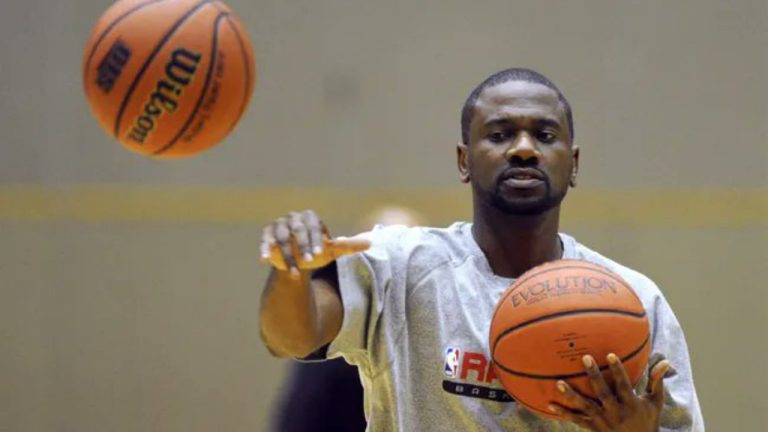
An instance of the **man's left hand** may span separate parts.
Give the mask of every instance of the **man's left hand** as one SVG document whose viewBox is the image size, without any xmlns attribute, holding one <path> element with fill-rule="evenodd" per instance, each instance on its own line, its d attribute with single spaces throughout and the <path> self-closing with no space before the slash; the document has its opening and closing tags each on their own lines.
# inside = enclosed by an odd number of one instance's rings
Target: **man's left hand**
<svg viewBox="0 0 768 432">
<path fill-rule="evenodd" d="M 636 395 L 628 376 L 618 357 L 610 353 L 607 358 L 614 384 L 613 389 L 607 384 L 593 358 L 588 355 L 583 357 L 589 382 L 598 400 L 590 399 L 580 394 L 563 381 L 558 381 L 557 386 L 565 404 L 553 402 L 549 407 L 552 412 L 583 427 L 595 432 L 655 432 L 659 430 L 660 415 L 664 401 L 663 378 L 671 366 L 667 360 L 658 361 L 651 369 L 648 384 L 644 395 Z"/>
</svg>

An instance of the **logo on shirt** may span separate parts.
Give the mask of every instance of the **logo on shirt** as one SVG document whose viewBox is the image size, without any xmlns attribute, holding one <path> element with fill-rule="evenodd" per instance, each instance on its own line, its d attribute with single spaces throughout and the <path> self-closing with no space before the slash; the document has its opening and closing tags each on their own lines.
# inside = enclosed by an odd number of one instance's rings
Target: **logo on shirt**
<svg viewBox="0 0 768 432">
<path fill-rule="evenodd" d="M 461 350 L 457 348 L 450 347 L 446 349 L 445 359 L 444 370 L 445 375 L 450 378 L 454 378 L 457 376 L 459 369 L 459 361 Z"/>
<path fill-rule="evenodd" d="M 443 384 L 443 390 L 454 395 L 479 398 L 501 402 L 513 402 L 512 398 L 501 386 L 496 375 L 493 363 L 482 353 L 464 350 L 454 347 L 448 347 L 445 351 L 443 370 L 444 377 Z"/>
</svg>

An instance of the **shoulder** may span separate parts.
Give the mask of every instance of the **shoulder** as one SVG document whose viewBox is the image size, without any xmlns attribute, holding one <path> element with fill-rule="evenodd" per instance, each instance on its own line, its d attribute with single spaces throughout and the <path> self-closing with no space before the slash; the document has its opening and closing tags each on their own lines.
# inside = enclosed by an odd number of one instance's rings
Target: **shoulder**
<svg viewBox="0 0 768 432">
<path fill-rule="evenodd" d="M 398 262 L 404 265 L 422 267 L 433 267 L 442 264 L 462 261 L 471 253 L 467 243 L 466 235 L 467 223 L 458 222 L 444 228 L 428 227 L 409 227 L 402 225 L 376 226 L 370 231 L 359 235 L 371 240 L 371 249 L 364 254 L 368 257 L 375 259 L 386 259 L 393 262 Z"/>
</svg>

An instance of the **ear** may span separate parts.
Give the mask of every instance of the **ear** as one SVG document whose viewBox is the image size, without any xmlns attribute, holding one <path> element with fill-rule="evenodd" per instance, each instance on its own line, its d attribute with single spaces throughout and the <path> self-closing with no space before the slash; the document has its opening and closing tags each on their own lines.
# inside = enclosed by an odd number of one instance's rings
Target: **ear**
<svg viewBox="0 0 768 432">
<path fill-rule="evenodd" d="M 470 183 L 470 174 L 468 164 L 468 146 L 461 142 L 457 144 L 457 161 L 460 181 L 463 183 Z"/>
<path fill-rule="evenodd" d="M 579 148 L 575 143 L 572 147 L 572 151 L 573 165 L 569 184 L 572 188 L 576 186 L 576 180 L 578 172 L 579 166 Z"/>
</svg>

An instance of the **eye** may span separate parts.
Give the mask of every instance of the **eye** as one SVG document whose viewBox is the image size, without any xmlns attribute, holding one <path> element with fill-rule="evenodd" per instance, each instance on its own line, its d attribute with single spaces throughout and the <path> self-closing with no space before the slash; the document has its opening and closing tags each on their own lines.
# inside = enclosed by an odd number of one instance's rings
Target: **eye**
<svg viewBox="0 0 768 432">
<path fill-rule="evenodd" d="M 488 140 L 495 143 L 499 143 L 503 142 L 508 139 L 508 134 L 504 132 L 500 131 L 495 131 L 488 134 Z"/>
<path fill-rule="evenodd" d="M 557 136 L 553 133 L 549 131 L 540 131 L 537 135 L 537 139 L 541 142 L 546 143 L 550 143 L 554 142 L 557 138 Z"/>
</svg>

